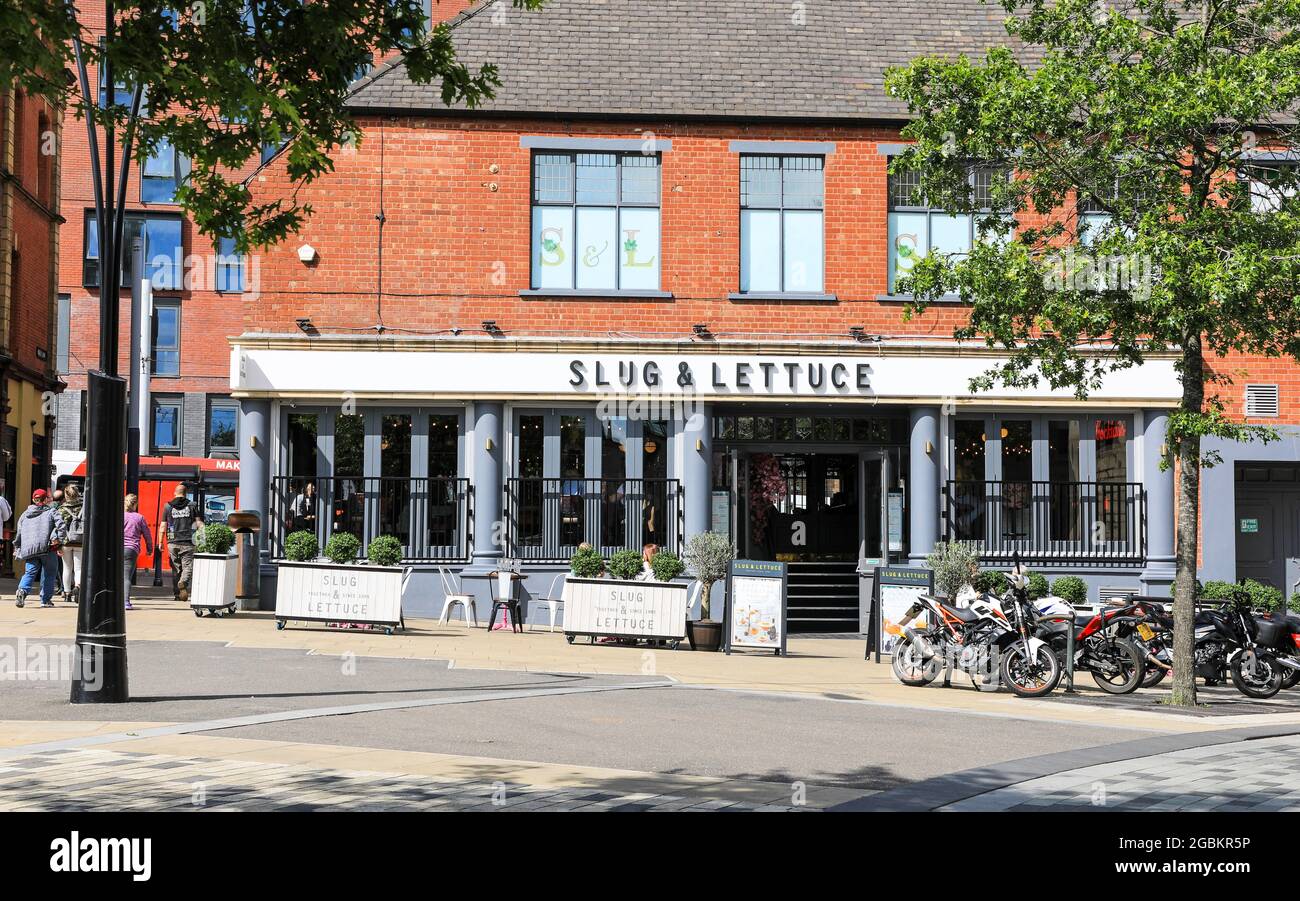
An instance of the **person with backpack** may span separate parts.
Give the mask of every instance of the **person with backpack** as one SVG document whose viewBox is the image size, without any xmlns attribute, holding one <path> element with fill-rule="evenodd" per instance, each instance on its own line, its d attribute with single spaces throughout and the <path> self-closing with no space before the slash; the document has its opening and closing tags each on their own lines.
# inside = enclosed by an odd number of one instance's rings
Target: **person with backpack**
<svg viewBox="0 0 1300 901">
<path fill-rule="evenodd" d="M 164 510 L 168 550 L 168 556 L 172 574 L 174 596 L 177 601 L 188 603 L 192 574 L 195 528 L 202 525 L 203 521 L 196 508 L 186 495 L 186 487 L 183 483 L 177 485 L 172 499 Z"/>
<path fill-rule="evenodd" d="M 69 483 L 64 490 L 63 504 L 56 509 L 61 522 L 64 539 L 61 556 L 63 561 L 63 590 L 68 601 L 79 602 L 79 593 L 82 564 L 82 550 L 84 529 L 83 503 L 79 487 L 74 483 Z"/>
<path fill-rule="evenodd" d="M 63 536 L 61 519 L 48 504 L 49 494 L 43 489 L 38 489 L 33 493 L 31 506 L 17 519 L 14 541 L 14 556 L 25 563 L 25 571 L 19 583 L 15 597 L 16 607 L 23 608 L 26 596 L 40 579 L 41 608 L 54 607 L 52 598 L 57 577 L 56 561 Z"/>
</svg>

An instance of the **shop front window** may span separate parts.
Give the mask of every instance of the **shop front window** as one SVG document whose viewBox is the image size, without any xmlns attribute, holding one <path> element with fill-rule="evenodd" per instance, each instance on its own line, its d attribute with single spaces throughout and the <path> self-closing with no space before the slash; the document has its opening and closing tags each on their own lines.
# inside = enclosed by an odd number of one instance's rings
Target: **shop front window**
<svg viewBox="0 0 1300 901">
<path fill-rule="evenodd" d="M 286 410 L 282 422 L 284 438 L 281 474 L 273 478 L 272 552 L 283 553 L 283 535 L 301 529 L 315 532 L 323 545 L 336 533 L 350 533 L 360 540 L 362 553 L 377 536 L 393 536 L 402 544 L 404 557 L 419 560 L 462 560 L 468 553 L 468 483 L 459 474 L 461 416 L 456 413 L 428 413 L 418 410 L 370 409 L 347 413 L 321 407 L 314 411 Z"/>
<path fill-rule="evenodd" d="M 1004 543 L 1027 541 L 1031 536 L 1033 512 L 1033 445 L 1032 422 L 1023 420 L 1003 421 L 1000 429 L 1002 477 L 1001 534 Z"/>
<path fill-rule="evenodd" d="M 986 493 L 986 442 L 985 427 L 982 420 L 958 420 L 955 425 L 954 482 L 950 499 L 949 512 L 955 532 L 955 538 L 959 540 L 982 540 L 984 536 Z"/>
<path fill-rule="evenodd" d="M 412 417 L 408 415 L 393 414 L 382 416 L 380 444 L 379 515 L 379 534 L 396 536 L 404 546 L 409 545 L 412 482 L 410 478 L 411 456 Z"/>
<path fill-rule="evenodd" d="M 1079 540 L 1081 525 L 1081 432 L 1079 420 L 1053 420 L 1048 423 L 1048 470 L 1050 498 L 1050 538 L 1055 542 Z"/>
<path fill-rule="evenodd" d="M 1123 542 L 1127 540 L 1132 512 L 1127 485 L 1129 481 L 1127 421 L 1121 420 L 1099 420 L 1095 424 L 1096 473 L 1097 477 L 1097 538 L 1104 542 Z"/>
<path fill-rule="evenodd" d="M 669 473 L 671 429 L 667 422 L 621 417 L 601 418 L 591 411 L 520 412 L 516 417 L 514 471 L 506 486 L 508 533 L 511 552 L 527 559 L 567 561 L 580 544 L 589 543 L 607 555 L 626 548 L 640 549 L 645 542 L 668 546 L 679 536 L 676 519 L 680 509 L 680 491 Z"/>
</svg>

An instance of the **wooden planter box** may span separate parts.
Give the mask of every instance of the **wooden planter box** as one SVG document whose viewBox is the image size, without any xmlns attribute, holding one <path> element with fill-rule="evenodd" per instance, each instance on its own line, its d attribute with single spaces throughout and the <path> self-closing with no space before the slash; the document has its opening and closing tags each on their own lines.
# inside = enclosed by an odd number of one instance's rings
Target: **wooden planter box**
<svg viewBox="0 0 1300 901">
<path fill-rule="evenodd" d="M 564 632 L 570 644 L 578 636 L 631 638 L 664 640 L 677 643 L 686 637 L 687 604 L 689 589 L 688 584 L 578 578 L 570 576 L 566 581 L 564 591 Z"/>
<path fill-rule="evenodd" d="M 288 621 L 345 622 L 383 626 L 387 634 L 404 625 L 402 610 L 402 595 L 410 573 L 410 568 L 316 562 L 282 562 L 278 563 L 275 615 L 278 629 L 283 629 Z"/>
<path fill-rule="evenodd" d="M 203 553 L 194 553 L 190 594 L 190 606 L 197 616 L 201 616 L 205 610 L 218 616 L 234 612 L 238 603 L 235 598 L 238 558 L 234 556 Z"/>
</svg>

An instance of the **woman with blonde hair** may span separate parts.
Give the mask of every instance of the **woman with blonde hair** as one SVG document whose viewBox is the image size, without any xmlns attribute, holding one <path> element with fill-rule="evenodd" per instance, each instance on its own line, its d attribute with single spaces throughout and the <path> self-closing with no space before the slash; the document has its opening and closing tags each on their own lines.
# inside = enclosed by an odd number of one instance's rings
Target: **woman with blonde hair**
<svg viewBox="0 0 1300 901">
<path fill-rule="evenodd" d="M 75 483 L 68 483 L 64 489 L 62 502 L 57 508 L 56 514 L 59 518 L 65 538 L 61 550 L 63 565 L 63 587 L 66 600 L 79 602 L 79 594 L 82 565 L 82 547 L 84 527 L 83 504 L 80 487 Z"/>
<path fill-rule="evenodd" d="M 147 521 L 138 511 L 138 496 L 129 492 L 124 498 L 124 577 L 125 585 L 124 596 L 126 610 L 134 609 L 130 597 L 131 591 L 137 571 L 137 563 L 142 543 L 147 554 L 152 554 L 154 550 L 151 533 Z"/>
</svg>

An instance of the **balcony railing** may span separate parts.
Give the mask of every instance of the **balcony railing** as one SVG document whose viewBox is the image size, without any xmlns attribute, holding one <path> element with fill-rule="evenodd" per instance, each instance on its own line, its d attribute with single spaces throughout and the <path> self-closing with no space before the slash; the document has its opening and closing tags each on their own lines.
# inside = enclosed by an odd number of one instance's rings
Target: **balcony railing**
<svg viewBox="0 0 1300 901">
<path fill-rule="evenodd" d="M 304 529 L 315 531 L 322 548 L 333 533 L 346 532 L 356 535 L 364 547 L 377 536 L 392 535 L 402 542 L 405 561 L 468 561 L 471 544 L 472 488 L 467 478 L 349 477 L 321 477 L 310 479 L 281 476 L 271 479 L 270 515 L 267 526 L 268 544 L 273 559 L 284 557 L 284 537 L 290 532 Z M 305 489 L 310 482 L 317 489 L 314 499 L 307 496 Z"/>
<path fill-rule="evenodd" d="M 678 553 L 682 530 L 682 487 L 677 479 L 650 479 L 509 478 L 505 490 L 507 556 L 535 562 L 567 562 L 580 544 L 589 543 L 606 555 L 625 548 L 639 549 L 649 542 Z"/>
<path fill-rule="evenodd" d="M 1141 483 L 1014 481 L 949 481 L 942 494 L 945 539 L 973 541 L 981 545 L 981 560 L 1008 564 L 1018 555 L 1026 563 L 1138 565 L 1146 560 L 1146 495 Z"/>
</svg>

